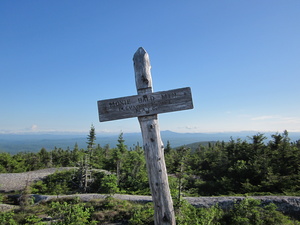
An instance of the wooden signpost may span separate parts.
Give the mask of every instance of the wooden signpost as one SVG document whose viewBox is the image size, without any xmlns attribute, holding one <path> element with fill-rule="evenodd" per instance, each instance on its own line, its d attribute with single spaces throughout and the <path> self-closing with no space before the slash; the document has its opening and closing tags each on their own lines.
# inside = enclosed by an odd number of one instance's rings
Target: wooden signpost
<svg viewBox="0 0 300 225">
<path fill-rule="evenodd" d="M 191 92 L 190 88 L 183 88 L 159 92 L 153 92 L 152 87 L 151 67 L 148 53 L 141 47 L 135 53 L 133 58 L 136 84 L 138 95 L 98 101 L 99 118 L 100 122 L 134 117 L 138 117 L 143 137 L 143 144 L 146 160 L 150 188 L 151 190 L 155 213 L 154 218 L 155 225 L 172 225 L 176 224 L 172 200 L 169 187 L 164 155 L 164 147 L 161 139 L 158 121 L 157 114 L 188 109 L 192 109 L 193 107 Z"/>
<path fill-rule="evenodd" d="M 120 119 L 126 118 L 152 115 L 169 112 L 182 110 L 189 109 L 193 108 L 191 97 L 191 92 L 190 88 L 183 88 L 179 89 L 152 93 L 147 93 L 140 95 L 131 96 L 125 97 L 106 100 L 98 101 L 99 117 L 101 122 Z"/>
</svg>

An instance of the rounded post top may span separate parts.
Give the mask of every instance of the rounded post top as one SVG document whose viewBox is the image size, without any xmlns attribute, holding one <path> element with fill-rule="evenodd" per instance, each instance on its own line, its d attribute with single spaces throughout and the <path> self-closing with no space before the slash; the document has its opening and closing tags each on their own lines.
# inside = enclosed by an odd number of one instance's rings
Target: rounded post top
<svg viewBox="0 0 300 225">
<path fill-rule="evenodd" d="M 144 48 L 143 47 L 139 47 L 135 54 L 134 53 L 134 57 L 137 57 L 143 55 L 148 54 Z"/>
<path fill-rule="evenodd" d="M 152 85 L 151 68 L 149 56 L 145 49 L 141 47 L 135 52 L 135 53 L 133 57 L 136 85 L 138 93 L 143 91 L 150 90 L 152 93 Z"/>
</svg>

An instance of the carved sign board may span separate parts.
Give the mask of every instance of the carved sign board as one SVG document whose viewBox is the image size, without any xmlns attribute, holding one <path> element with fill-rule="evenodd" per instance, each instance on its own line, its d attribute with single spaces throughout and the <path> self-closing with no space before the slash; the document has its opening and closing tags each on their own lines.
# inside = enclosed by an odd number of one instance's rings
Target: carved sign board
<svg viewBox="0 0 300 225">
<path fill-rule="evenodd" d="M 191 89 L 188 87 L 166 91 L 149 93 L 142 95 L 138 95 L 98 101 L 98 105 L 99 117 L 100 122 L 127 118 L 145 116 L 152 115 L 169 112 L 191 109 L 193 108 Z"/>
</svg>

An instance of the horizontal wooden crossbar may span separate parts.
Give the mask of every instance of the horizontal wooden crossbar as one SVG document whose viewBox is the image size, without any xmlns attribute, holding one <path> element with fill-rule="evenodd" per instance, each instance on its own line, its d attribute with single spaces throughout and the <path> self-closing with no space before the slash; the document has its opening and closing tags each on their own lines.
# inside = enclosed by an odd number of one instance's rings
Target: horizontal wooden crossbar
<svg viewBox="0 0 300 225">
<path fill-rule="evenodd" d="M 192 109 L 193 105 L 191 91 L 192 90 L 189 87 L 183 88 L 166 91 L 147 93 L 148 94 L 130 96 L 118 98 L 103 100 L 98 101 L 99 120 L 102 122 L 127 118 L 145 116 L 183 110 Z"/>
</svg>

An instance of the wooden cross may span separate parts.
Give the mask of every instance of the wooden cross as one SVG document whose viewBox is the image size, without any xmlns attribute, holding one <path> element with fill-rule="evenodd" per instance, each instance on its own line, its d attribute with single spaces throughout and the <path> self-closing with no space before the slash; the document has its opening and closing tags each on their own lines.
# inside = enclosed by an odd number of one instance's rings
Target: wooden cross
<svg viewBox="0 0 300 225">
<path fill-rule="evenodd" d="M 148 53 L 141 47 L 135 53 L 133 58 L 136 84 L 138 95 L 98 101 L 99 118 L 100 122 L 133 117 L 138 117 L 142 133 L 144 150 L 145 154 L 150 188 L 154 205 L 154 221 L 156 225 L 172 225 L 176 223 L 172 200 L 169 187 L 167 173 L 164 156 L 164 147 L 161 138 L 157 115 L 156 114 L 189 109 L 193 108 L 191 92 L 190 88 L 183 88 L 159 92 L 153 92 L 152 87 L 151 67 Z"/>
</svg>

